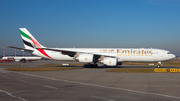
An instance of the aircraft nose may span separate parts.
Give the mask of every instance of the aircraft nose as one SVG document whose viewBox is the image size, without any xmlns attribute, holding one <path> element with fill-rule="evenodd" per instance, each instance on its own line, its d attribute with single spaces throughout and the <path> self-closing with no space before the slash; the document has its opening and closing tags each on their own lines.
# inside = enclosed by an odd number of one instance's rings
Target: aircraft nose
<svg viewBox="0 0 180 101">
<path fill-rule="evenodd" d="M 173 53 L 172 55 L 172 59 L 176 57 Z"/>
</svg>

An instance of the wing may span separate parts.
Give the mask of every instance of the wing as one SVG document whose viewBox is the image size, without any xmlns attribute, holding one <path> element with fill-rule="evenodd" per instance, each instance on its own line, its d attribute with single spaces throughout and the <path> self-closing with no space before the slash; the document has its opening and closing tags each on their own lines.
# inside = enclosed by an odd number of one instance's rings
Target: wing
<svg viewBox="0 0 180 101">
<path fill-rule="evenodd" d="M 34 51 L 32 50 L 27 49 L 23 48 L 22 48 L 11 46 L 4 46 L 10 48 L 19 49 L 19 50 L 28 52 L 32 53 Z"/>
<path fill-rule="evenodd" d="M 53 51 L 60 52 L 65 55 L 69 55 L 70 57 L 74 57 L 75 55 L 82 54 L 93 54 L 96 60 L 100 59 L 98 58 L 109 57 L 116 58 L 118 57 L 107 55 L 97 54 L 91 53 L 80 51 L 67 50 L 56 48 L 39 48 L 41 49 Z"/>
</svg>

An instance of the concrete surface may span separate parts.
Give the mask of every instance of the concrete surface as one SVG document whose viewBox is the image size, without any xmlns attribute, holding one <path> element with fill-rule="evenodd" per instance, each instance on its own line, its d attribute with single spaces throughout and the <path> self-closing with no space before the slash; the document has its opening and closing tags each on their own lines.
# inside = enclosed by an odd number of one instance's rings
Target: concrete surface
<svg viewBox="0 0 180 101">
<path fill-rule="evenodd" d="M 107 72 L 105 71 L 113 68 L 88 68 L 75 70 L 63 71 L 58 71 L 36 72 L 12 72 L 4 70 L 4 68 L 8 68 L 11 66 L 0 66 L 0 101 L 180 101 L 180 73 L 113 73 Z M 25 65 L 29 65 L 33 66 L 46 63 L 42 61 L 38 61 L 34 63 L 34 62 Z M 48 61 L 48 63 L 61 63 L 58 61 Z M 129 68 L 134 66 L 123 66 L 119 68 Z M 133 67 L 136 68 L 136 66 Z M 12 63 L 7 63 L 10 64 Z"/>
</svg>

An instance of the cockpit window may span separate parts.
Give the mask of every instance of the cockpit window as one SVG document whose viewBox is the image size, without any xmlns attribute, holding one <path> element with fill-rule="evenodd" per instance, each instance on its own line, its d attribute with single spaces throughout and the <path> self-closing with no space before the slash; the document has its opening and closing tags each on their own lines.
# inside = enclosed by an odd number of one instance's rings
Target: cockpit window
<svg viewBox="0 0 180 101">
<path fill-rule="evenodd" d="M 167 52 L 167 54 L 172 54 L 169 52 Z"/>
</svg>

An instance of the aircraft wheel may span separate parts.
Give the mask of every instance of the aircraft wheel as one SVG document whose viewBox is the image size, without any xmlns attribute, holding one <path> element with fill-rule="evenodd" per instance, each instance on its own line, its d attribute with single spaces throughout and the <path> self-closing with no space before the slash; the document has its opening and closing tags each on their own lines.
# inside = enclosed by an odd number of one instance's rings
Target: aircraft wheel
<svg viewBox="0 0 180 101">
<path fill-rule="evenodd" d="M 160 68 L 161 66 L 161 62 L 158 62 L 158 63 L 157 67 Z"/>
<path fill-rule="evenodd" d="M 96 64 L 86 64 L 82 66 L 85 68 L 97 68 L 99 66 Z"/>
<path fill-rule="evenodd" d="M 95 66 L 93 67 L 98 68 L 98 65 L 96 64 L 93 65 Z"/>
<path fill-rule="evenodd" d="M 92 64 L 88 64 L 88 67 L 91 68 L 94 66 Z"/>
<path fill-rule="evenodd" d="M 85 65 L 82 66 L 85 68 L 89 67 L 85 64 Z"/>
<path fill-rule="evenodd" d="M 160 65 L 157 65 L 158 68 L 160 68 Z"/>
<path fill-rule="evenodd" d="M 25 63 L 27 62 L 25 58 L 24 58 L 20 60 L 20 62 Z"/>
</svg>

